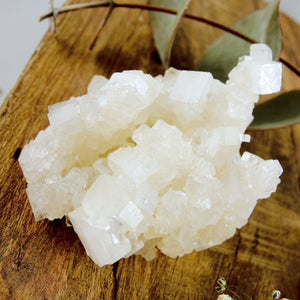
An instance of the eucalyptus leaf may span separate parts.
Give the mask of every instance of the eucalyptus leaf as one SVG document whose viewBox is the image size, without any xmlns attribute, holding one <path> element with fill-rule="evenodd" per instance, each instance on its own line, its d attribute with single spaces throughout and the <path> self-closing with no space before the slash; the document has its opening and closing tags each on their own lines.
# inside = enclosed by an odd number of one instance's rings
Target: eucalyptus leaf
<svg viewBox="0 0 300 300">
<path fill-rule="evenodd" d="M 279 15 L 279 0 L 275 0 L 263 9 L 256 11 L 242 19 L 233 25 L 232 28 L 257 41 L 269 45 L 273 52 L 273 60 L 278 60 L 281 50 L 281 31 Z M 228 79 L 228 74 L 231 70 L 238 62 L 238 58 L 244 55 L 248 55 L 250 46 L 248 42 L 229 33 L 225 33 L 212 44 L 204 54 L 196 68 L 198 70 L 211 72 L 215 78 L 219 79 L 224 82 Z"/>
<path fill-rule="evenodd" d="M 279 128 L 291 125 L 300 122 L 300 90 L 296 90 L 284 93 L 264 103 L 256 106 L 253 112 L 254 118 L 253 122 L 249 126 L 250 129 L 270 129 Z"/>
<path fill-rule="evenodd" d="M 177 10 L 177 15 L 166 14 L 162 12 L 158 12 L 150 11 L 150 20 L 152 28 L 154 40 L 162 63 L 164 67 L 168 67 L 170 62 L 171 52 L 174 40 L 181 20 L 191 0 L 150 0 L 150 4 L 165 7 L 171 8 Z"/>
</svg>

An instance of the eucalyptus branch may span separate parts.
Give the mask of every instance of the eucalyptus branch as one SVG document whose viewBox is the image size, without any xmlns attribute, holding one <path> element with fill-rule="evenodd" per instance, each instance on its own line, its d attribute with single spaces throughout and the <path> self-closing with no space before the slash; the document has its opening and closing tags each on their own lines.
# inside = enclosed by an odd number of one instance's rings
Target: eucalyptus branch
<svg viewBox="0 0 300 300">
<path fill-rule="evenodd" d="M 97 33 L 92 42 L 90 46 L 90 50 L 92 48 L 99 34 L 106 22 L 109 16 L 114 8 L 121 8 L 142 9 L 150 11 L 154 11 L 176 15 L 178 11 L 173 9 L 149 4 L 121 3 L 115 2 L 114 0 L 106 0 L 102 1 L 82 3 L 64 6 L 55 10 L 55 15 L 57 15 L 73 11 L 84 9 L 100 7 L 110 7 L 108 13 L 106 14 L 104 22 L 100 26 Z M 189 19 L 197 21 L 206 24 L 224 31 L 236 36 L 250 43 L 259 43 L 255 40 L 234 29 L 211 20 L 201 17 L 187 13 L 185 13 L 183 17 Z M 287 61 L 281 57 L 279 57 L 279 61 L 286 66 L 298 76 L 300 77 L 300 72 L 297 68 Z M 48 18 L 53 17 L 53 11 L 51 11 L 39 17 L 38 20 L 41 21 Z"/>
<path fill-rule="evenodd" d="M 176 15 L 178 11 L 173 9 L 159 6 L 148 4 L 121 3 L 118 3 L 114 1 L 108 0 L 103 1 L 83 3 L 65 6 L 57 9 L 56 14 L 61 14 L 73 11 L 84 9 L 99 7 L 106 7 L 113 3 L 113 8 L 121 7 L 122 8 L 141 9 L 166 13 Z M 241 38 L 250 43 L 256 43 L 256 41 L 245 35 L 231 28 L 221 24 L 205 18 L 186 13 L 184 16 L 185 18 L 198 21 L 230 33 Z M 38 20 L 41 21 L 45 19 L 53 16 L 52 10 L 44 15 L 40 16 Z"/>
</svg>

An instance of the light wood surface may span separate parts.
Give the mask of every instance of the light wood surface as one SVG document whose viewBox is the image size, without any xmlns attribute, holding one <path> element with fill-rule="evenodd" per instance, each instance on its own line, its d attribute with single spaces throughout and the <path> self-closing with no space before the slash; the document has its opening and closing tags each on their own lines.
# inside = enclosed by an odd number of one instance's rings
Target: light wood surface
<svg viewBox="0 0 300 300">
<path fill-rule="evenodd" d="M 101 74 L 108 77 L 114 72 L 129 69 L 140 69 L 155 76 L 164 71 L 158 63 L 149 22 L 148 12 L 139 10 L 117 9 L 112 15 L 93 50 L 89 52 L 88 47 L 104 14 L 104 8 L 81 11 L 58 16 L 57 34 L 47 33 L 0 109 L 0 299 L 216 299 L 215 281 L 223 275 L 230 284 L 236 285 L 254 299 L 267 299 L 273 289 L 279 289 L 289 299 L 300 299 L 300 199 L 299 195 L 300 155 L 300 125 L 278 130 L 259 132 L 251 131 L 252 142 L 244 148 L 265 158 L 279 159 L 284 170 L 278 190 L 271 198 L 259 201 L 247 225 L 236 232 L 234 237 L 220 245 L 198 253 L 194 252 L 181 258 L 172 259 L 162 254 L 149 263 L 139 256 L 123 259 L 111 266 L 97 267 L 86 255 L 84 249 L 72 228 L 66 227 L 64 220 L 35 222 L 25 191 L 26 183 L 17 160 L 21 148 L 47 126 L 47 109 L 48 105 L 85 93 L 87 85 L 94 74 Z M 184 19 L 175 43 L 172 58 L 173 66 L 183 69 L 192 69 L 206 48 L 221 32 L 206 25 Z M 239 1 L 235 0 L 193 0 L 190 12 L 216 20 L 228 26 L 253 10 L 266 5 L 260 0 Z M 300 68 L 300 27 L 283 15 L 282 22 L 284 35 L 282 56 Z M 283 67 L 283 91 L 300 88 L 300 80 L 290 71 Z"/>
</svg>

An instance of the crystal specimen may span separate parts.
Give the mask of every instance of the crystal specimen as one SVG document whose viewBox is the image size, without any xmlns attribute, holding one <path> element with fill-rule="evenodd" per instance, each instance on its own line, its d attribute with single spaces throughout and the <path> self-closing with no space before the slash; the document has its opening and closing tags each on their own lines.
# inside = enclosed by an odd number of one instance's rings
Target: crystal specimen
<svg viewBox="0 0 300 300">
<path fill-rule="evenodd" d="M 164 76 L 153 77 L 140 71 L 127 71 L 116 73 L 108 80 L 101 76 L 95 76 L 90 83 L 87 94 L 50 106 L 48 115 L 50 126 L 24 147 L 19 160 L 28 183 L 27 194 L 36 219 L 47 218 L 51 220 L 67 215 L 91 258 L 100 266 L 113 263 L 123 257 L 127 257 L 135 253 L 142 255 L 149 260 L 154 258 L 157 248 L 171 257 L 181 256 L 194 250 L 198 251 L 218 244 L 232 236 L 237 228 L 245 225 L 258 199 L 269 197 L 276 189 L 282 169 L 277 160 L 264 160 L 250 153 L 239 154 L 241 143 L 250 141 L 250 136 L 243 133 L 253 118 L 252 111 L 259 94 L 271 93 L 279 91 L 281 82 L 281 63 L 271 62 L 272 52 L 265 44 L 251 45 L 250 55 L 241 58 L 236 68 L 232 70 L 226 85 L 214 79 L 210 73 L 169 69 Z"/>
</svg>

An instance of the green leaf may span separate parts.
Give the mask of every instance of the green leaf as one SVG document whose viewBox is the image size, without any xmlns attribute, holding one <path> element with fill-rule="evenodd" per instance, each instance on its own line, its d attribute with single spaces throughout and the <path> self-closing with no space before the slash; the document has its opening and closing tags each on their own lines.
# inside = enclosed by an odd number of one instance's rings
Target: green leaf
<svg viewBox="0 0 300 300">
<path fill-rule="evenodd" d="M 277 60 L 279 57 L 281 49 L 281 32 L 279 16 L 279 0 L 275 0 L 262 10 L 258 10 L 242 19 L 233 25 L 232 28 L 257 41 L 269 45 L 273 52 L 273 60 Z M 238 57 L 245 55 L 249 55 L 250 44 L 240 38 L 228 33 L 225 33 L 212 44 L 204 54 L 196 68 L 197 70 L 208 71 L 212 73 L 214 77 L 224 82 L 228 79 L 227 75 L 238 62 Z"/>
<path fill-rule="evenodd" d="M 255 107 L 253 112 L 254 118 L 253 122 L 249 126 L 250 129 L 270 129 L 279 128 L 291 125 L 300 122 L 300 90 L 296 90 L 284 93 L 266 102 Z"/>
<path fill-rule="evenodd" d="M 174 40 L 181 20 L 191 0 L 150 0 L 150 4 L 173 9 L 177 10 L 177 15 L 173 15 L 161 12 L 150 11 L 150 18 L 154 39 L 161 61 L 164 67 L 168 67 L 170 63 L 171 52 Z"/>
</svg>

